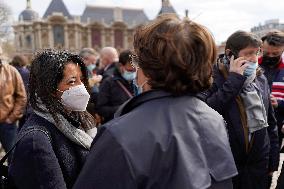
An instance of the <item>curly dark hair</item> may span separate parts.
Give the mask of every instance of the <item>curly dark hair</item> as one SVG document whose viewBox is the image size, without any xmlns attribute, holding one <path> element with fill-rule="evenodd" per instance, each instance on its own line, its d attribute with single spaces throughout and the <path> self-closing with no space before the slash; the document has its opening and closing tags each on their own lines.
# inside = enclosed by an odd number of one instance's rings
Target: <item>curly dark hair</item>
<svg viewBox="0 0 284 189">
<path fill-rule="evenodd" d="M 60 113 L 64 115 L 68 115 L 69 114 L 65 109 L 59 99 L 55 97 L 56 92 L 59 84 L 63 78 L 63 73 L 65 66 L 69 63 L 73 63 L 79 65 L 81 69 L 83 77 L 82 81 L 86 87 L 88 86 L 87 75 L 87 70 L 85 65 L 81 57 L 75 54 L 65 51 L 46 50 L 39 53 L 33 60 L 31 66 L 30 78 L 29 83 L 29 89 L 30 93 L 29 97 L 29 101 L 31 105 L 34 109 L 38 111 L 45 112 L 40 106 L 40 104 L 44 104 L 51 115 L 57 120 L 57 114 Z"/>
<path fill-rule="evenodd" d="M 149 78 L 148 82 L 152 89 L 162 89 L 176 95 L 181 95 L 189 92 L 196 93 L 208 89 L 212 83 L 212 67 L 217 55 L 216 46 L 213 38 L 209 31 L 203 26 L 188 19 L 180 20 L 174 15 L 168 14 L 160 17 L 148 24 L 137 29 L 134 38 L 134 50 L 138 57 L 138 63 L 144 74 Z"/>
</svg>

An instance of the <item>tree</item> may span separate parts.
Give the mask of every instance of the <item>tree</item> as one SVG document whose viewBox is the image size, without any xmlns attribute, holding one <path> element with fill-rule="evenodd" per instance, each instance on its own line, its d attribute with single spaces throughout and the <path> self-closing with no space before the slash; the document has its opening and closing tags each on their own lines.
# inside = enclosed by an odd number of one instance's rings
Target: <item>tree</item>
<svg viewBox="0 0 284 189">
<path fill-rule="evenodd" d="M 13 41 L 7 41 L 9 40 L 2 42 L 1 46 L 2 46 L 3 51 L 7 57 L 11 57 L 15 54 L 16 50 L 14 46 Z"/>
<path fill-rule="evenodd" d="M 1 2 L 0 5 L 0 39 L 2 39 L 6 37 L 8 34 L 9 36 L 9 27 L 10 27 L 8 23 L 9 18 L 11 15 L 11 11 L 9 7 L 5 4 Z"/>
</svg>

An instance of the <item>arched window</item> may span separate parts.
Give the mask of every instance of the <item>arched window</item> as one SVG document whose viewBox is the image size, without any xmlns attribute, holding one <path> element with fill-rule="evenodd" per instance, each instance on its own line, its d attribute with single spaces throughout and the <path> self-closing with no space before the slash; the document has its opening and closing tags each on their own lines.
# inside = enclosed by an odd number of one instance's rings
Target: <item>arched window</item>
<svg viewBox="0 0 284 189">
<path fill-rule="evenodd" d="M 123 31 L 118 29 L 117 28 L 114 32 L 114 41 L 115 45 L 114 43 L 115 48 L 123 48 L 123 40 L 124 42 L 123 37 Z"/>
<path fill-rule="evenodd" d="M 64 30 L 63 26 L 59 25 L 54 25 L 53 28 L 54 44 L 54 46 L 59 46 L 63 47 L 64 45 Z"/>
<path fill-rule="evenodd" d="M 27 48 L 31 48 L 32 44 L 32 39 L 30 35 L 27 35 L 25 38 L 25 45 Z"/>
<path fill-rule="evenodd" d="M 94 28 L 91 30 L 92 40 L 92 47 L 101 47 L 101 31 L 98 29 Z"/>
<path fill-rule="evenodd" d="M 22 38 L 23 37 L 19 36 L 19 46 L 21 49 L 23 45 Z"/>
</svg>

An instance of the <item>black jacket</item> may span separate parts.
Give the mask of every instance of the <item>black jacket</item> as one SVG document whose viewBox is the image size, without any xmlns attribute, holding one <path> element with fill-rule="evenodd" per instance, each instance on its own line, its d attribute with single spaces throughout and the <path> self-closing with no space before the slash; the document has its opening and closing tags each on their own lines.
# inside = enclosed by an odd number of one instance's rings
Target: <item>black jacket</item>
<svg viewBox="0 0 284 189">
<path fill-rule="evenodd" d="M 82 171 L 74 186 L 74 189 L 139 189 L 197 189 L 214 188 L 217 184 L 219 189 L 230 189 L 232 184 L 230 178 L 237 174 L 236 169 L 230 149 L 224 122 L 221 116 L 196 97 L 186 95 L 179 97 L 174 97 L 170 94 L 162 91 L 149 91 L 137 96 L 133 98 L 122 108 L 120 117 L 114 119 L 101 127 L 99 133 L 93 142 L 93 146 Z"/>
<path fill-rule="evenodd" d="M 134 87 L 133 83 L 130 83 L 124 79 L 121 75 L 118 70 L 116 70 L 113 76 L 106 79 L 101 83 L 97 99 L 97 105 L 96 107 L 99 114 L 104 117 L 104 123 L 114 118 L 114 114 L 120 105 L 121 105 L 126 101 L 131 98 L 120 85 L 119 82 L 133 95 L 134 95 Z"/>
<path fill-rule="evenodd" d="M 19 136 L 31 128 L 39 128 L 42 130 L 46 131 L 46 133 L 36 130 L 26 135 L 18 144 L 15 149 L 9 170 L 9 176 L 13 181 L 15 185 L 18 189 L 33 189 L 31 188 L 57 189 L 72 188 L 73 185 L 85 161 L 87 155 L 89 151 L 71 141 L 62 134 L 54 125 L 43 118 L 35 114 L 32 114 L 21 130 Z"/>
<path fill-rule="evenodd" d="M 240 92 L 246 79 L 246 77 L 236 73 L 229 73 L 227 80 L 224 77 L 219 68 L 215 64 L 214 69 L 214 82 L 212 88 L 206 92 L 206 100 L 209 106 L 210 106 L 221 114 L 227 122 L 227 127 L 229 134 L 230 143 L 239 174 L 234 180 L 234 188 L 258 189 L 266 188 L 266 181 L 268 172 L 277 170 L 279 161 L 278 138 L 276 122 L 272 106 L 271 107 L 269 87 L 265 76 L 262 74 L 256 77 L 255 82 L 260 91 L 267 114 L 269 127 L 254 132 L 251 139 L 248 152 L 246 152 L 246 148 L 244 130 L 241 120 L 239 108 L 236 99 Z"/>
<path fill-rule="evenodd" d="M 108 78 L 108 77 L 112 77 L 113 76 L 117 66 L 117 64 L 116 66 L 117 62 L 114 62 L 106 69 L 103 68 L 103 69 L 98 70 L 97 74 L 100 75 L 102 75 L 103 79 L 102 77 L 102 81 Z"/>
</svg>

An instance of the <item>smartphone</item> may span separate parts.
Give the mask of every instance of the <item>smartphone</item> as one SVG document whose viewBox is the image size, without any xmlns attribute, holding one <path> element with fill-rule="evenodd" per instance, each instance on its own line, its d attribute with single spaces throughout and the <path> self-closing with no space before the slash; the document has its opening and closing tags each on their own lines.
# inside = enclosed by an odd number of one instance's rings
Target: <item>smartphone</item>
<svg viewBox="0 0 284 189">
<path fill-rule="evenodd" d="M 231 59 L 231 56 L 234 56 L 234 60 L 238 58 L 237 54 L 236 56 L 235 54 L 236 53 L 234 53 L 231 51 L 230 51 L 227 57 L 230 59 Z"/>
</svg>

